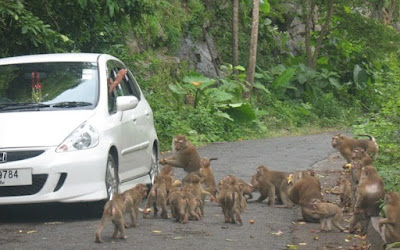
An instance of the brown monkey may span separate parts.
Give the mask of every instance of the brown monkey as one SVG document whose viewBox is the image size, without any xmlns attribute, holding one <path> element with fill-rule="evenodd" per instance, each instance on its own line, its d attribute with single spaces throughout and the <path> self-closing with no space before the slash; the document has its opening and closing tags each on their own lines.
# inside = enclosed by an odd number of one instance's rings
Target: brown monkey
<svg viewBox="0 0 400 250">
<path fill-rule="evenodd" d="M 355 147 L 352 152 L 351 159 L 352 161 L 356 160 L 360 161 L 363 166 L 370 165 L 372 164 L 373 160 L 370 156 L 365 150 L 360 147 Z"/>
<path fill-rule="evenodd" d="M 151 205 L 153 205 L 154 211 L 154 216 L 157 216 L 158 211 L 158 207 L 161 207 L 161 216 L 164 220 L 168 218 L 168 213 L 166 204 L 167 200 L 167 194 L 166 190 L 165 181 L 161 176 L 157 175 L 154 180 L 153 186 L 149 193 L 146 205 L 144 211 L 147 212 Z M 144 214 L 144 217 L 146 217 L 146 214 Z"/>
<path fill-rule="evenodd" d="M 343 216 L 341 208 L 335 204 L 324 202 L 318 199 L 314 199 L 311 201 L 312 209 L 312 213 L 318 215 L 320 219 L 320 227 L 321 231 L 331 231 L 331 226 L 332 224 L 341 231 L 344 231 L 344 229 L 340 224 L 341 219 L 342 221 L 342 216 Z"/>
<path fill-rule="evenodd" d="M 351 207 L 352 201 L 352 192 L 351 188 L 350 181 L 344 178 L 342 178 L 338 180 L 338 183 L 339 189 L 341 204 L 340 202 L 341 207 L 345 208 L 347 207 Z"/>
<path fill-rule="evenodd" d="M 295 174 L 291 174 L 288 179 L 290 186 L 288 192 L 288 196 L 293 203 L 300 205 L 303 219 L 307 222 L 319 222 L 319 216 L 313 213 L 312 212 L 312 207 L 311 202 L 314 198 L 319 200 L 323 199 L 321 192 L 321 186 L 319 181 L 316 176 L 312 176 L 309 172 L 296 172 Z"/>
<path fill-rule="evenodd" d="M 187 223 L 188 221 L 188 208 L 189 210 L 188 198 L 180 191 L 174 191 L 170 193 L 169 198 L 169 203 L 171 211 L 172 217 L 176 219 L 176 221 L 180 222 L 181 223 Z"/>
<path fill-rule="evenodd" d="M 367 153 L 372 156 L 370 157 L 376 158 L 378 154 L 379 148 L 374 137 L 369 135 L 359 135 L 362 136 L 366 136 L 370 138 L 369 140 L 361 139 L 355 139 L 339 134 L 338 135 L 334 135 L 332 138 L 332 146 L 337 149 L 338 149 L 341 154 L 347 161 L 349 164 L 351 161 L 352 151 L 357 147 L 364 149 L 366 153 Z"/>
<path fill-rule="evenodd" d="M 195 172 L 199 171 L 200 167 L 200 156 L 196 148 L 189 140 L 186 136 L 182 135 L 176 135 L 173 139 L 172 144 L 172 148 L 173 156 L 167 158 L 163 158 L 159 161 L 161 165 L 169 164 L 173 166 L 173 167 L 182 168 L 188 173 Z"/>
<path fill-rule="evenodd" d="M 199 220 L 202 218 L 203 204 L 201 200 L 193 195 L 190 190 L 190 187 L 188 186 L 184 186 L 182 189 L 182 194 L 187 198 L 188 202 L 188 212 L 191 219 Z"/>
<path fill-rule="evenodd" d="M 167 164 L 163 166 L 159 174 L 162 179 L 164 179 L 167 193 L 169 193 L 169 191 L 171 187 L 174 180 L 173 179 L 173 167 L 170 165 Z"/>
<path fill-rule="evenodd" d="M 211 200 L 215 200 L 215 198 L 212 194 L 207 191 L 203 190 L 203 189 L 200 182 L 202 178 L 198 175 L 194 173 L 190 173 L 187 177 L 187 182 L 185 186 L 187 188 L 186 190 L 192 193 L 196 198 L 200 199 L 202 203 L 201 210 L 201 214 L 203 217 L 204 213 L 204 209 L 203 209 L 206 195 L 207 196 L 209 196 Z"/>
<path fill-rule="evenodd" d="M 289 173 L 282 172 L 278 171 L 273 171 L 264 166 L 259 166 L 256 171 L 254 183 L 258 182 L 257 183 L 258 191 L 260 192 L 260 196 L 257 201 L 261 203 L 264 199 L 268 198 L 268 205 L 275 205 L 275 197 L 277 196 L 279 200 L 283 202 L 284 207 L 292 207 L 293 205 L 291 201 L 289 200 L 287 190 L 288 192 L 288 181 Z"/>
<path fill-rule="evenodd" d="M 214 175 L 212 170 L 210 166 L 210 162 L 213 160 L 217 160 L 219 158 L 209 158 L 211 159 L 205 158 L 201 158 L 201 162 L 200 175 L 202 177 L 202 181 L 201 181 L 204 185 L 205 186 L 205 190 L 209 192 L 214 196 L 216 195 L 217 191 L 217 186 L 216 184 Z"/>
<path fill-rule="evenodd" d="M 225 180 L 225 181 L 221 180 L 219 183 L 220 190 L 217 196 L 217 200 L 221 206 L 224 215 L 225 221 L 225 223 L 236 223 L 237 220 L 242 226 L 242 221 L 241 219 L 240 212 L 239 195 L 231 184 Z M 235 219 L 236 216 L 236 221 Z"/>
<path fill-rule="evenodd" d="M 380 200 L 384 198 L 384 187 L 383 182 L 377 171 L 375 167 L 370 165 L 368 166 L 364 166 L 362 169 L 360 181 L 356 193 L 356 200 L 354 206 L 354 211 L 350 221 L 349 232 L 354 234 L 356 225 L 360 223 L 361 229 L 361 235 L 366 233 L 370 217 L 379 215 Z"/>
<path fill-rule="evenodd" d="M 380 219 L 379 222 L 379 229 L 382 233 L 382 226 L 385 225 L 384 231 L 385 235 L 386 243 L 389 244 L 396 242 L 400 242 L 400 194 L 394 191 L 386 192 L 384 200 L 385 202 L 385 210 L 386 218 Z"/>
<path fill-rule="evenodd" d="M 242 184 L 243 186 L 243 196 L 245 197 L 246 201 L 253 198 L 253 194 L 251 193 L 253 193 L 255 189 L 253 185 L 241 179 L 237 179 L 238 183 Z"/>
<path fill-rule="evenodd" d="M 118 232 L 120 232 L 120 239 L 126 239 L 125 231 L 125 227 L 124 214 L 126 210 L 126 204 L 127 200 L 125 198 L 122 194 L 113 194 L 113 198 L 105 204 L 103 213 L 100 224 L 96 232 L 95 243 L 103 243 L 101 236 L 101 232 L 103 231 L 105 224 L 111 220 L 113 223 L 115 228 L 113 233 L 112 238 L 117 238 Z"/>
<path fill-rule="evenodd" d="M 222 181 L 221 185 L 223 185 L 223 183 L 226 183 L 234 188 L 234 191 L 238 193 L 239 197 L 238 204 L 239 202 L 240 212 L 241 212 L 245 211 L 247 208 L 247 202 L 243 194 L 243 190 L 244 186 L 239 180 L 238 178 L 232 175 L 227 175 Z"/>
<path fill-rule="evenodd" d="M 146 197 L 148 189 L 146 185 L 141 183 L 140 183 L 135 186 L 135 187 L 128 190 L 124 191 L 122 195 L 127 199 L 126 206 L 126 212 L 130 214 L 131 220 L 131 226 L 136 227 L 137 225 L 137 221 L 139 209 L 139 207 L 142 201 L 142 199 Z"/>
</svg>

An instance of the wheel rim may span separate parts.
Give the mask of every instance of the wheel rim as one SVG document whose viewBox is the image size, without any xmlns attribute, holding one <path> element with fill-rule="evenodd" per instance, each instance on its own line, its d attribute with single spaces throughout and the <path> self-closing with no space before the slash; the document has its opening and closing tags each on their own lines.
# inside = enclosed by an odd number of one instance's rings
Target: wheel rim
<svg viewBox="0 0 400 250">
<path fill-rule="evenodd" d="M 153 183 L 155 176 L 159 173 L 158 160 L 157 154 L 157 150 L 154 148 L 152 153 L 151 160 L 151 164 L 150 173 L 151 183 Z"/>
<path fill-rule="evenodd" d="M 106 172 L 106 187 L 107 191 L 108 199 L 111 200 L 114 193 L 118 193 L 118 182 L 117 171 L 114 159 L 112 155 L 109 155 L 107 163 Z"/>
</svg>

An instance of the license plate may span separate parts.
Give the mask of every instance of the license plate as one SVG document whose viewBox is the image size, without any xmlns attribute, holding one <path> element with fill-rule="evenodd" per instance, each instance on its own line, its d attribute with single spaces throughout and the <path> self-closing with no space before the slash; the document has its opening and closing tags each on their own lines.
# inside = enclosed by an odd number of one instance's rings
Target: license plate
<svg viewBox="0 0 400 250">
<path fill-rule="evenodd" d="M 8 169 L 6 170 L 0 170 L 0 186 L 11 186 L 28 185 L 32 185 L 32 169 Z"/>
</svg>

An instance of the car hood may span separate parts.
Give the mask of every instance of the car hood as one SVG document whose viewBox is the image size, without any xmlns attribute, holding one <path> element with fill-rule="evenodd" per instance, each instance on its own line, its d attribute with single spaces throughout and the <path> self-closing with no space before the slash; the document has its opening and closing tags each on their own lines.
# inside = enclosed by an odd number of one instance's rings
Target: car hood
<svg viewBox="0 0 400 250">
<path fill-rule="evenodd" d="M 67 110 L 65 111 L 53 111 L 23 112 L 0 113 L 0 148 L 23 147 L 42 147 L 57 146 L 74 130 L 81 124 L 91 117 L 95 112 L 92 110 Z"/>
</svg>

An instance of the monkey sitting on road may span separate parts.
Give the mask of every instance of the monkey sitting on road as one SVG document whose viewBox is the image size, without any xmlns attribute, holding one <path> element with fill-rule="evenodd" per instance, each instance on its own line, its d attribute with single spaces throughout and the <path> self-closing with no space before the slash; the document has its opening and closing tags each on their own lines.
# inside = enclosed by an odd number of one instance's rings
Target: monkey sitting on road
<svg viewBox="0 0 400 250">
<path fill-rule="evenodd" d="M 385 224 L 384 234 L 385 234 L 386 243 L 389 244 L 396 242 L 400 242 L 400 194 L 396 192 L 390 191 L 385 194 L 384 200 L 386 205 L 385 208 L 385 212 L 386 218 L 380 219 L 379 222 L 379 229 L 382 233 L 382 228 Z"/>
<path fill-rule="evenodd" d="M 172 149 L 173 155 L 167 158 L 162 158 L 159 162 L 163 165 L 168 164 L 178 168 L 182 168 L 185 172 L 189 173 L 194 172 L 198 172 L 200 168 L 200 156 L 196 148 L 189 140 L 186 136 L 182 135 L 178 135 L 173 138 L 172 143 Z"/>
<path fill-rule="evenodd" d="M 320 217 L 316 214 L 312 212 L 313 206 L 312 208 L 311 201 L 314 199 L 323 200 L 321 192 L 321 186 L 319 181 L 317 177 L 307 172 L 297 172 L 293 174 L 290 174 L 288 181 L 290 185 L 288 195 L 291 201 L 295 204 L 300 205 L 303 219 L 307 222 L 320 222 Z"/>
<path fill-rule="evenodd" d="M 376 168 L 370 165 L 362 168 L 360 181 L 357 188 L 353 214 L 350 221 L 349 230 L 350 233 L 354 233 L 356 230 L 356 226 L 358 223 L 361 227 L 361 234 L 364 235 L 366 234 L 370 218 L 370 217 L 379 215 L 381 201 L 384 197 L 384 187 L 382 179 L 377 172 Z"/>
<path fill-rule="evenodd" d="M 205 186 L 205 190 L 209 192 L 214 196 L 217 194 L 217 186 L 215 180 L 214 174 L 210 165 L 210 162 L 214 160 L 216 160 L 219 158 L 209 158 L 211 159 L 205 158 L 201 158 L 201 167 L 199 171 L 202 179 L 201 182 Z"/>
</svg>

